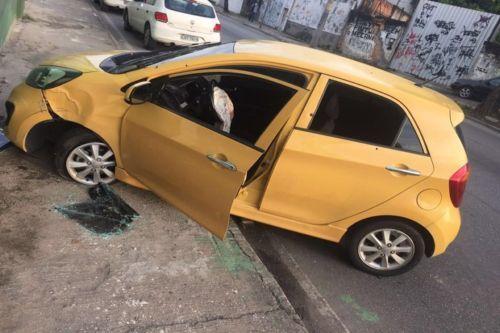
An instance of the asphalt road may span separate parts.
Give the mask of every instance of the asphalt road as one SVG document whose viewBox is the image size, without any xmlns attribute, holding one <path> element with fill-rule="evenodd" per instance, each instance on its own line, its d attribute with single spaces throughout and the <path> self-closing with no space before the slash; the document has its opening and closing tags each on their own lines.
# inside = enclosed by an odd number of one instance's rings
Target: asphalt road
<svg viewBox="0 0 500 333">
<path fill-rule="evenodd" d="M 390 278 L 378 278 L 363 273 L 352 268 L 339 247 L 331 243 L 258 224 L 244 224 L 242 229 L 271 270 L 281 275 L 278 279 L 300 313 L 307 314 L 315 309 L 304 309 L 308 292 L 313 292 L 314 300 L 321 303 L 322 308 L 328 307 L 331 315 L 341 322 L 341 330 L 353 332 L 460 332 L 495 332 L 500 325 L 500 245 L 496 237 L 500 235 L 500 134 L 470 121 L 462 125 L 467 145 L 472 173 L 462 208 L 462 228 L 458 237 L 445 254 L 435 258 L 425 260 L 414 270 L 404 275 Z M 248 27 L 231 18 L 221 17 L 223 42 L 246 38 L 259 39 L 273 39 L 267 35 Z M 301 273 L 307 287 L 297 289 L 284 273 L 281 257 L 265 250 L 269 241 L 282 250 L 295 266 L 294 270 Z M 114 26 L 110 30 L 119 42 L 124 41 L 133 47 L 139 48 L 141 44 L 141 35 L 123 32 L 121 18 L 118 12 L 105 14 L 105 19 Z M 315 321 L 316 315 L 311 315 L 309 325 L 310 330 L 326 331 Z M 306 306 L 312 308 L 319 307 L 313 302 Z"/>
</svg>

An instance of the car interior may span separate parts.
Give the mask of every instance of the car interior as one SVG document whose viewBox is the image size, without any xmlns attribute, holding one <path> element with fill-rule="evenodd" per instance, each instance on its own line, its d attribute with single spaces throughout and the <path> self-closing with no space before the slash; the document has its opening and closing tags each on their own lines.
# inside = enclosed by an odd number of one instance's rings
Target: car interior
<svg viewBox="0 0 500 333">
<path fill-rule="evenodd" d="M 391 101 L 366 91 L 336 82 L 331 82 L 327 88 L 320 105 L 310 126 L 311 130 L 323 133 L 357 140 L 380 145 L 389 146 L 393 145 L 406 118 L 405 114 L 397 104 Z"/>
<path fill-rule="evenodd" d="M 230 73 L 209 73 L 190 75 L 172 78 L 162 78 L 151 81 L 153 88 L 153 97 L 152 102 L 156 104 L 222 133 L 251 145 L 254 145 L 265 130 L 275 117 L 295 94 L 296 90 L 271 81 L 249 75 Z M 223 131 L 221 125 L 223 121 L 217 111 L 213 94 L 218 88 L 229 98 L 233 108 L 231 124 L 227 131 Z"/>
</svg>

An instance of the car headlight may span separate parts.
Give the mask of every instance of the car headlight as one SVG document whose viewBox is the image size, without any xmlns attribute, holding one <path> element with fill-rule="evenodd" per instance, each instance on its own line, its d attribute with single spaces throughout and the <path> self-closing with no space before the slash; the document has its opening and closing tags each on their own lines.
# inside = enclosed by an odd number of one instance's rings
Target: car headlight
<svg viewBox="0 0 500 333">
<path fill-rule="evenodd" d="M 39 89 L 48 89 L 56 87 L 68 82 L 82 75 L 82 72 L 72 69 L 54 66 L 39 66 L 30 72 L 26 80 L 26 84 L 32 87 Z"/>
</svg>

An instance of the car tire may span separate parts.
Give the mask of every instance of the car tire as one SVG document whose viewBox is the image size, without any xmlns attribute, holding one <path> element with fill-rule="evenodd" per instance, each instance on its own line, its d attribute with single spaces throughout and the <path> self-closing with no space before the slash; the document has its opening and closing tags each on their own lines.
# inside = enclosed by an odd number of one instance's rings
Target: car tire
<svg viewBox="0 0 500 333">
<path fill-rule="evenodd" d="M 130 24 L 129 21 L 128 11 L 126 10 L 124 10 L 123 16 L 124 30 L 127 31 L 131 31 L 132 29 Z"/>
<path fill-rule="evenodd" d="M 54 161 L 57 172 L 63 177 L 88 186 L 93 186 L 102 183 L 112 183 L 115 179 L 114 171 L 115 169 L 115 157 L 111 148 L 101 139 L 93 133 L 85 129 L 77 128 L 65 132 L 58 141 L 55 150 L 55 156 Z M 97 182 L 94 176 L 97 172 L 99 175 Z M 91 153 L 96 149 L 97 157 Z M 80 154 L 87 152 L 85 158 Z M 88 174 L 84 175 L 87 170 L 90 170 Z"/>
<path fill-rule="evenodd" d="M 99 5 L 101 10 L 105 12 L 109 11 L 110 7 L 103 1 L 105 0 L 99 0 Z"/>
<path fill-rule="evenodd" d="M 418 264 L 425 252 L 425 243 L 423 238 L 419 231 L 408 223 L 396 220 L 380 220 L 365 224 L 355 229 L 348 235 L 347 248 L 347 252 L 350 260 L 355 267 L 370 274 L 378 276 L 392 276 L 401 274 L 410 270 Z M 374 236 L 379 243 L 372 240 Z M 397 242 L 397 244 L 391 244 Z"/>
<path fill-rule="evenodd" d="M 466 86 L 465 87 L 461 87 L 458 92 L 458 95 L 462 98 L 468 99 L 469 98 L 472 96 L 472 89 L 470 87 Z"/>
<path fill-rule="evenodd" d="M 144 47 L 149 50 L 153 50 L 157 47 L 157 43 L 153 38 L 151 34 L 151 28 L 149 24 L 150 23 L 146 23 L 144 30 L 143 41 Z"/>
</svg>

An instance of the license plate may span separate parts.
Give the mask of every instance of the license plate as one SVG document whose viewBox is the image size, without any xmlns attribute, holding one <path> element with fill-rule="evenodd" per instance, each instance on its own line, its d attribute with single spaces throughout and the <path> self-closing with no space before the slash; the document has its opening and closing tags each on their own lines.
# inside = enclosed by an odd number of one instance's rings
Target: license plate
<svg viewBox="0 0 500 333">
<path fill-rule="evenodd" d="M 199 40 L 200 39 L 196 36 L 189 35 L 183 34 L 181 34 L 181 39 L 189 41 L 198 42 Z"/>
</svg>

